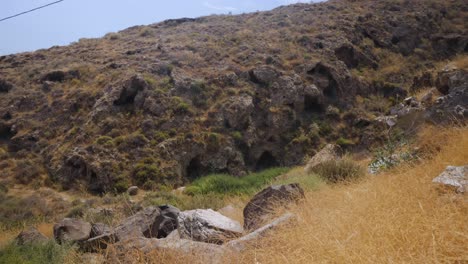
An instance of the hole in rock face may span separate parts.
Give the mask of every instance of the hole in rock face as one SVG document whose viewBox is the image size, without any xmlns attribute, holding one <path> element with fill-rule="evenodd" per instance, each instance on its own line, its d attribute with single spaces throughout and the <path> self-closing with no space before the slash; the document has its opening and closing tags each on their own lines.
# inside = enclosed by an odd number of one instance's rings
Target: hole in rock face
<svg viewBox="0 0 468 264">
<path fill-rule="evenodd" d="M 258 171 L 264 170 L 270 168 L 279 166 L 279 164 L 275 158 L 270 152 L 266 151 L 261 155 L 256 164 L 255 170 Z"/>
<path fill-rule="evenodd" d="M 341 47 L 340 47 L 335 50 L 335 54 L 338 59 L 342 61 L 346 64 L 348 68 L 354 68 L 358 66 L 359 62 L 356 58 L 355 52 L 353 48 L 349 46 L 343 46 Z"/>
<path fill-rule="evenodd" d="M 304 101 L 304 111 L 309 112 L 319 112 L 323 111 L 322 106 L 319 101 L 318 98 L 312 96 L 306 95 L 305 94 Z"/>
<path fill-rule="evenodd" d="M 4 124 L 0 124 L 0 142 L 5 142 L 10 140 L 15 134 L 11 129 L 11 127 Z"/>
<path fill-rule="evenodd" d="M 321 64 L 318 64 L 318 65 L 309 71 L 307 73 L 312 76 L 316 85 L 323 90 L 323 94 L 330 99 L 336 99 L 337 95 L 337 91 L 338 85 L 337 81 L 334 78 L 328 67 Z"/>
<path fill-rule="evenodd" d="M 201 176 L 202 176 L 202 166 L 200 161 L 198 157 L 194 157 L 190 162 L 186 170 L 186 174 L 189 179 L 195 179 Z"/>
<path fill-rule="evenodd" d="M 137 95 L 139 91 L 142 91 L 145 87 L 145 81 L 140 79 L 136 77 L 134 77 L 130 82 L 130 83 L 123 88 L 118 99 L 114 101 L 114 105 L 118 106 L 129 105 L 133 104 Z"/>
</svg>

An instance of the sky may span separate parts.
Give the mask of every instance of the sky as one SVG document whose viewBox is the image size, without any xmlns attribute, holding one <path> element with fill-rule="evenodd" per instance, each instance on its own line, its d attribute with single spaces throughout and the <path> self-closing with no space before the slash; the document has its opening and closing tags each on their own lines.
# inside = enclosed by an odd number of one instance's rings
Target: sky
<svg viewBox="0 0 468 264">
<path fill-rule="evenodd" d="M 82 38 L 92 38 L 101 37 L 110 32 L 115 32 L 136 25 L 147 25 L 169 19 L 185 17 L 196 17 L 213 14 L 226 14 L 230 12 L 235 14 L 273 9 L 278 6 L 301 2 L 312 2 L 303 0 L 169 0 L 165 1 L 161 0 L 64 0 L 63 2 L 14 18 L 0 22 L 0 55 L 4 55 L 47 48 L 57 45 L 67 45 Z M 2 0 L 0 4 L 0 19 L 50 3 L 57 0 Z"/>
</svg>

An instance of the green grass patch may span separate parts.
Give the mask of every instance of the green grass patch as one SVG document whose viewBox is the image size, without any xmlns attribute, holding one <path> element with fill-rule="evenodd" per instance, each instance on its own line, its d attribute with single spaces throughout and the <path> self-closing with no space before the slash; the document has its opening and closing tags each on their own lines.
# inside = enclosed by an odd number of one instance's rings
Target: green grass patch
<svg viewBox="0 0 468 264">
<path fill-rule="evenodd" d="M 17 264 L 49 264 L 60 263 L 73 262 L 72 258 L 74 249 L 70 246 L 66 245 L 58 245 L 53 241 L 45 243 L 19 246 L 14 243 L 9 244 L 3 248 L 0 249 L 0 263 Z"/>
<path fill-rule="evenodd" d="M 252 194 L 272 181 L 278 176 L 287 172 L 290 168 L 284 168 L 280 167 L 278 168 L 273 168 L 262 171 L 261 172 L 253 173 L 243 177 L 236 177 L 225 174 L 216 174 L 205 176 L 194 181 L 191 185 L 186 188 L 185 193 L 193 196 L 198 195 L 214 194 L 227 195 L 235 195 Z"/>
</svg>

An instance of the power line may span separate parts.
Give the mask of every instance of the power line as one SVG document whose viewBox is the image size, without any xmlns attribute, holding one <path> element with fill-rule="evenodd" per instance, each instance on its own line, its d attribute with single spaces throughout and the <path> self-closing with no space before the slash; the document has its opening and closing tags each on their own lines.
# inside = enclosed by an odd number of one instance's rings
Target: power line
<svg viewBox="0 0 468 264">
<path fill-rule="evenodd" d="M 7 17 L 0 19 L 0 22 L 10 19 L 35 11 L 52 5 L 65 1 L 66 0 L 59 0 L 39 7 L 26 11 L 20 13 Z"/>
</svg>

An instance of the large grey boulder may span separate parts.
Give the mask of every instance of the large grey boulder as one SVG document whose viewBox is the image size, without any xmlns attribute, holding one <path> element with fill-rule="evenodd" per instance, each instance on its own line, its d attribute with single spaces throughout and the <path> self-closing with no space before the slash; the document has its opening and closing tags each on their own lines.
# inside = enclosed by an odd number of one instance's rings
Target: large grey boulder
<svg viewBox="0 0 468 264">
<path fill-rule="evenodd" d="M 468 191 L 468 165 L 464 165 L 466 166 L 461 166 L 457 167 L 453 166 L 449 166 L 437 177 L 433 179 L 433 182 L 440 184 L 447 187 L 456 189 L 456 191 L 460 193 L 464 193 Z"/>
<path fill-rule="evenodd" d="M 36 228 L 32 227 L 28 229 L 21 232 L 15 239 L 16 244 L 19 245 L 24 245 L 33 244 L 44 243 L 50 240 L 43 234 L 39 232 Z"/>
<path fill-rule="evenodd" d="M 244 218 L 244 229 L 249 230 L 253 230 L 259 228 L 266 222 L 270 220 L 278 206 L 286 206 L 293 202 L 297 202 L 305 197 L 303 189 L 296 183 L 292 184 L 271 186 L 263 190 L 254 196 L 245 207 L 243 212 Z"/>
<path fill-rule="evenodd" d="M 242 227 L 240 223 L 210 209 L 198 209 L 196 210 L 184 211 L 179 214 L 179 231 L 182 238 L 189 239 L 197 241 L 220 244 L 224 242 L 227 239 L 237 237 L 241 235 L 243 231 Z"/>
<path fill-rule="evenodd" d="M 84 241 L 90 238 L 91 231 L 92 227 L 90 223 L 84 221 L 79 219 L 70 218 L 66 218 L 55 224 L 53 229 L 54 237 L 58 243 L 79 242 Z"/>
<path fill-rule="evenodd" d="M 340 147 L 340 146 L 332 144 L 327 144 L 324 148 L 312 157 L 308 162 L 305 168 L 305 171 L 308 172 L 312 171 L 314 168 L 323 163 L 330 161 L 341 159 L 342 151 Z"/>
</svg>

